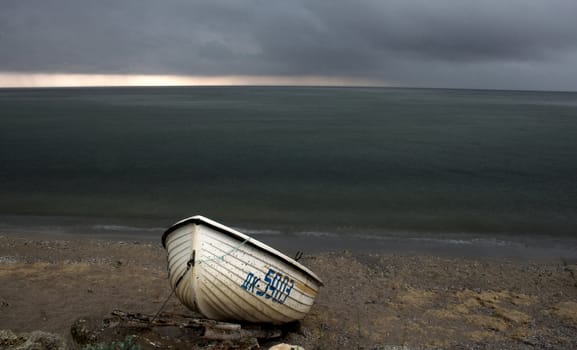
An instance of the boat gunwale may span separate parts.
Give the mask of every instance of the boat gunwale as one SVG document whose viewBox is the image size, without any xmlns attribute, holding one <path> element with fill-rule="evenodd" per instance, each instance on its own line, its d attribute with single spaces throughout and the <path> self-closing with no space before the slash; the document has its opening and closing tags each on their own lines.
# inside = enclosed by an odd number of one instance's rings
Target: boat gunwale
<svg viewBox="0 0 577 350">
<path fill-rule="evenodd" d="M 324 286 L 324 284 L 320 278 L 313 272 L 306 267 L 295 260 L 285 255 L 279 251 L 247 235 L 202 216 L 197 215 L 179 221 L 174 224 L 165 231 L 162 236 L 162 245 L 166 250 L 166 240 L 171 233 L 180 228 L 189 224 L 202 224 L 221 233 L 223 233 L 239 241 L 252 246 L 261 251 L 265 252 L 274 258 L 279 259 L 295 268 L 304 272 L 311 277 L 322 286 Z"/>
</svg>

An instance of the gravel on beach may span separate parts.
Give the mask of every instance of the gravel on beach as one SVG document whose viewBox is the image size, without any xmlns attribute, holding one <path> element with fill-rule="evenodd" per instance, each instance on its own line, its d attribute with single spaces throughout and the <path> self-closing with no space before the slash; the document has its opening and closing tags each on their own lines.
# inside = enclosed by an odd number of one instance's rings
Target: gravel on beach
<svg viewBox="0 0 577 350">
<path fill-rule="evenodd" d="M 300 331 L 289 334 L 281 341 L 302 346 L 306 349 L 380 349 L 391 348 L 432 349 L 577 349 L 577 266 L 561 260 L 542 261 L 478 258 L 463 258 L 408 254 L 375 254 L 340 251 L 306 256 L 300 261 L 320 276 L 325 283 L 312 310 L 301 323 Z M 159 243 L 131 241 L 83 240 L 49 240 L 5 234 L 0 234 L 0 328 L 17 332 L 45 331 L 61 334 L 69 339 L 70 327 L 78 317 L 107 317 L 114 308 L 155 315 L 170 293 L 166 268 L 166 252 Z M 187 314 L 186 308 L 172 296 L 163 311 Z"/>
</svg>

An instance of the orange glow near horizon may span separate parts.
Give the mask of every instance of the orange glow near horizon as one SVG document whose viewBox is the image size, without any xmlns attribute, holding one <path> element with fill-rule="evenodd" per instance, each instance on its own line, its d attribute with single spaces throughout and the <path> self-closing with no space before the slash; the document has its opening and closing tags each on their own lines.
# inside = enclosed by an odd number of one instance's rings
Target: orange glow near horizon
<svg viewBox="0 0 577 350">
<path fill-rule="evenodd" d="M 176 75 L 131 75 L 109 74 L 74 74 L 52 73 L 0 73 L 0 87 L 74 87 L 139 86 L 235 86 L 239 85 L 292 86 L 389 86 L 385 82 L 376 80 L 337 77 L 305 76 L 286 77 L 280 76 L 219 76 L 211 77 Z"/>
</svg>

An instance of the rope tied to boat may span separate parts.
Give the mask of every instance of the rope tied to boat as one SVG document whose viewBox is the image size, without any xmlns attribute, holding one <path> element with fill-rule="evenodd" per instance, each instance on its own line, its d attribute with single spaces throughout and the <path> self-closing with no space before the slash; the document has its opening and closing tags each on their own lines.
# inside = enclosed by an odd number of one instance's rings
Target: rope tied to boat
<svg viewBox="0 0 577 350">
<path fill-rule="evenodd" d="M 194 267 L 195 263 L 195 250 L 192 251 L 191 258 L 186 262 L 187 268 L 177 280 L 174 287 L 173 287 L 171 292 L 162 305 L 150 322 L 153 322 L 159 315 L 165 307 L 168 301 L 172 296 L 175 292 L 177 288 L 188 272 Z"/>
<path fill-rule="evenodd" d="M 238 250 L 244 245 L 252 238 L 248 237 L 243 241 L 229 251 L 224 254 L 219 256 L 215 256 L 210 258 L 196 260 L 199 265 L 203 263 L 206 263 L 216 261 L 223 261 L 226 256 L 230 255 Z"/>
<path fill-rule="evenodd" d="M 246 239 L 233 248 L 228 252 L 220 256 L 216 256 L 208 259 L 200 259 L 195 261 L 195 250 L 192 251 L 191 257 L 188 261 L 186 270 L 182 274 L 177 280 L 171 292 L 151 321 L 152 322 L 156 319 L 165 307 L 168 301 L 172 296 L 188 272 L 194 267 L 196 263 L 200 264 L 215 261 L 223 261 L 226 256 L 230 255 L 241 248 L 245 244 L 251 239 L 248 236 Z"/>
</svg>

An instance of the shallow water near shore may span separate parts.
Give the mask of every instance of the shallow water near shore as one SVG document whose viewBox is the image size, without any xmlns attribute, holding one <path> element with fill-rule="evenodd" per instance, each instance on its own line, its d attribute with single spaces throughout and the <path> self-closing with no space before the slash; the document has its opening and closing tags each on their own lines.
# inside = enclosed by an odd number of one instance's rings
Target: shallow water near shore
<svg viewBox="0 0 577 350">
<path fill-rule="evenodd" d="M 290 256 L 300 252 L 308 254 L 343 251 L 362 253 L 421 254 L 429 255 L 480 258 L 511 258 L 538 261 L 562 260 L 571 263 L 577 262 L 577 239 L 542 235 L 497 235 L 489 236 L 481 234 L 463 233 L 386 232 L 366 230 L 362 231 L 343 228 L 335 231 L 295 230 L 290 228 L 253 226 L 246 224 L 232 227 L 237 230 L 265 243 Z M 162 220 L 122 220 L 95 218 L 58 217 L 0 216 L 0 234 L 29 237 L 39 239 L 92 239 L 156 243 L 160 245 L 160 240 L 163 233 L 173 223 Z"/>
</svg>

